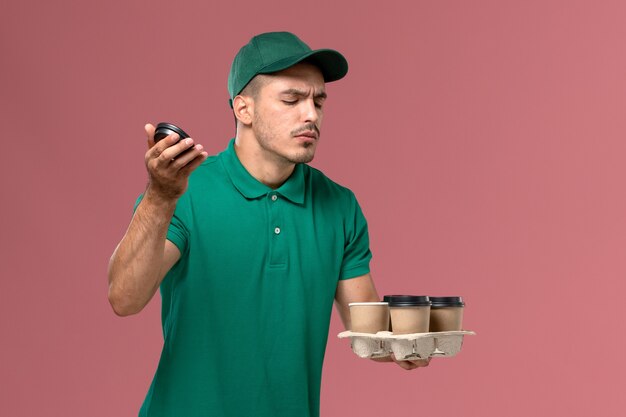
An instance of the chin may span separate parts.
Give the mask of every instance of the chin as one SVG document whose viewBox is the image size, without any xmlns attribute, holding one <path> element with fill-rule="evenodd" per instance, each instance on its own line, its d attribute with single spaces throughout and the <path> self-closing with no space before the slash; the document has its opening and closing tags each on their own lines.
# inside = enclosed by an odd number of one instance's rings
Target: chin
<svg viewBox="0 0 626 417">
<path fill-rule="evenodd" d="M 302 153 L 295 155 L 293 155 L 290 159 L 289 157 L 290 162 L 295 163 L 306 163 L 311 162 L 314 158 L 315 153 L 313 152 L 304 152 L 306 153 Z"/>
</svg>

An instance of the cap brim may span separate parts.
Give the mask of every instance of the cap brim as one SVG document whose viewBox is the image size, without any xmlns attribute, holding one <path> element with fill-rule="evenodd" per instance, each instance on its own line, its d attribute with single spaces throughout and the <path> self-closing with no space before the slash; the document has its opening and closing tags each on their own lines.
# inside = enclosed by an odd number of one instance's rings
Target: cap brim
<svg viewBox="0 0 626 417">
<path fill-rule="evenodd" d="M 338 80 L 342 78 L 347 74 L 348 68 L 347 60 L 337 51 L 329 49 L 319 49 L 303 54 L 289 57 L 272 63 L 261 69 L 258 74 L 268 74 L 280 71 L 288 68 L 300 62 L 309 62 L 316 66 L 321 70 L 325 82 L 330 82 Z"/>
</svg>

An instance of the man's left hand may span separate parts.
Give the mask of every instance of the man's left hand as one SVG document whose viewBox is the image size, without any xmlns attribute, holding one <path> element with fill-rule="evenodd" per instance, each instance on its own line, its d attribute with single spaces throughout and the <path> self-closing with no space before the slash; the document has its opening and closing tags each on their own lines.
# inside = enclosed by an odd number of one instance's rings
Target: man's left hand
<svg viewBox="0 0 626 417">
<path fill-rule="evenodd" d="M 422 367 L 428 367 L 430 360 L 430 358 L 426 359 L 406 360 L 398 361 L 392 353 L 390 357 L 376 358 L 372 358 L 373 361 L 380 362 L 395 362 L 397 365 L 406 370 L 411 370 Z"/>
</svg>

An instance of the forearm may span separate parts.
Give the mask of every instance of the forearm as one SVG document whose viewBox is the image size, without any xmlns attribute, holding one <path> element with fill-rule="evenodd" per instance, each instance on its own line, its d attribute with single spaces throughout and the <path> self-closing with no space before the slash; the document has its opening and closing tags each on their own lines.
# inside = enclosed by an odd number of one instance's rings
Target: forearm
<svg viewBox="0 0 626 417">
<path fill-rule="evenodd" d="M 349 303 L 356 302 L 375 302 L 380 300 L 373 281 L 369 273 L 360 277 L 339 281 L 335 296 L 336 306 L 344 326 L 347 330 L 351 329 L 351 324 L 349 307 Z"/>
<path fill-rule="evenodd" d="M 109 281 L 109 300 L 115 312 L 119 315 L 126 315 L 138 313 L 150 300 L 158 288 L 162 279 L 167 271 L 163 271 L 166 238 L 167 232 L 176 204 L 176 200 L 159 198 L 148 189 L 136 210 L 126 233 L 115 250 L 110 260 L 108 273 Z"/>
</svg>

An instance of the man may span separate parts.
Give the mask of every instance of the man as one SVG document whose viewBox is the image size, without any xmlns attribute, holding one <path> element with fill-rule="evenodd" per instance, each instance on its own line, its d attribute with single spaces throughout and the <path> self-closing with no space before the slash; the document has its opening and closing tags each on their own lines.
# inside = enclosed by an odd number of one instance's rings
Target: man
<svg viewBox="0 0 626 417">
<path fill-rule="evenodd" d="M 369 273 L 370 252 L 366 221 L 353 194 L 305 164 L 313 159 L 319 139 L 326 93 L 324 83 L 340 79 L 347 73 L 347 61 L 336 50 L 312 50 L 292 33 L 276 32 L 257 35 L 236 55 L 229 75 L 228 90 L 237 125 L 236 136 L 225 151 L 210 159 L 199 143 L 172 135 L 155 144 L 153 125 L 146 125 L 149 149 L 144 157 L 150 180 L 127 231 L 111 258 L 109 269 L 109 299 L 117 315 L 137 314 L 161 287 L 164 346 L 158 368 L 139 416 L 176 416 L 293 417 L 318 416 L 321 373 L 333 299 L 346 328 L 350 328 L 348 302 L 380 300 Z M 428 365 L 428 361 L 406 361 L 397 363 L 405 369 Z"/>
</svg>

